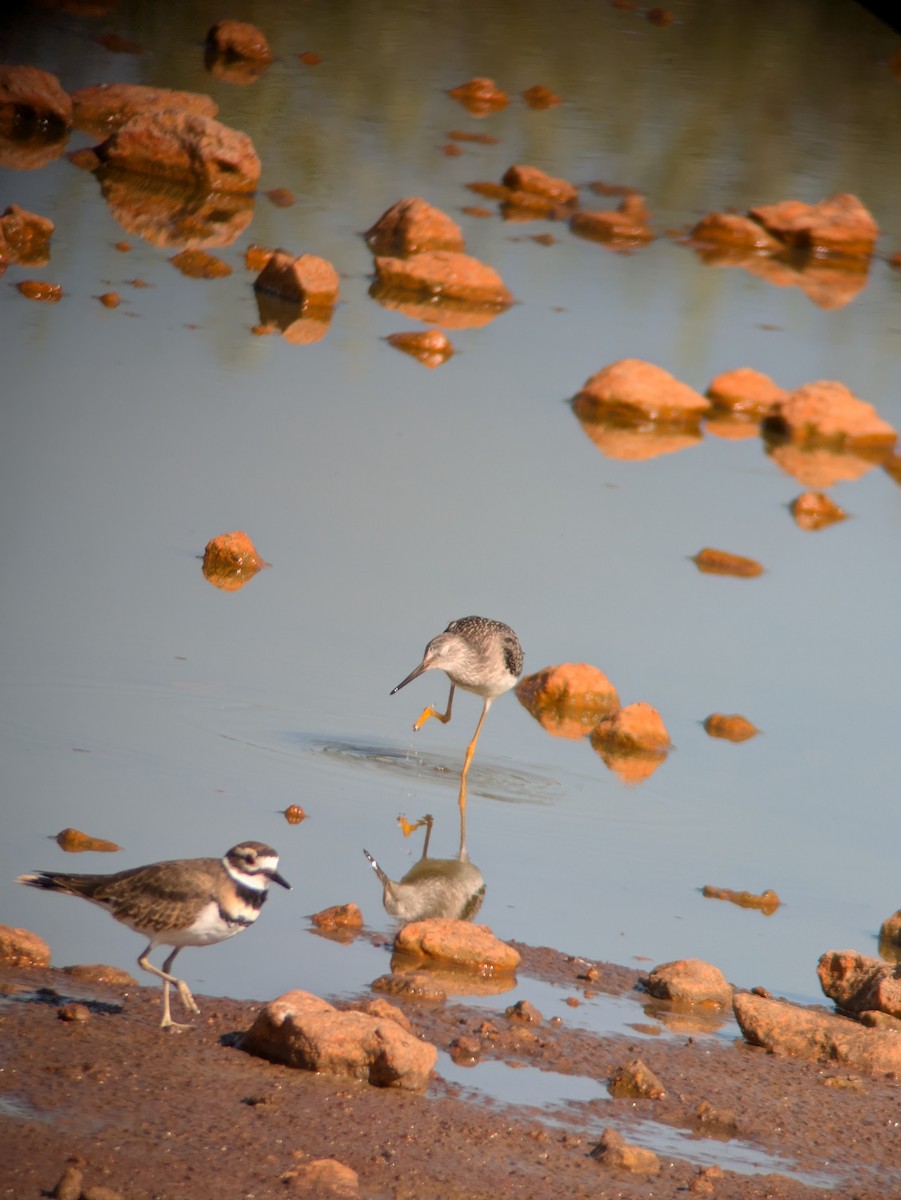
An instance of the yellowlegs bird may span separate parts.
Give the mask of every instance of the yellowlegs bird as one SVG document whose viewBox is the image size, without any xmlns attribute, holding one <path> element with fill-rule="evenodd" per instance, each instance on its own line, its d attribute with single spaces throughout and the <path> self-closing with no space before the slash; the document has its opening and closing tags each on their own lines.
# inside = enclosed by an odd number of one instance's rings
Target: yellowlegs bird
<svg viewBox="0 0 901 1200">
<path fill-rule="evenodd" d="M 383 887 L 383 905 L 390 916 L 409 922 L 438 917 L 473 920 L 481 907 L 485 893 L 485 882 L 481 872 L 470 860 L 467 853 L 461 818 L 461 842 L 458 857 L 451 859 L 429 858 L 428 852 L 434 817 L 427 815 L 408 829 L 412 832 L 425 824 L 426 832 L 421 857 L 399 881 L 391 880 L 368 851 L 363 851 Z"/>
<path fill-rule="evenodd" d="M 148 946 L 138 959 L 139 966 L 163 980 L 163 1012 L 161 1027 L 186 1028 L 171 1020 L 168 988 L 175 983 L 185 1010 L 199 1015 L 199 1010 L 185 981 L 171 975 L 171 968 L 179 951 L 186 946 L 206 946 L 227 939 L 253 924 L 259 915 L 272 881 L 286 888 L 291 887 L 278 872 L 278 856 L 270 846 L 250 840 L 231 848 L 222 859 L 202 858 L 165 861 L 108 874 L 72 874 L 61 872 L 37 872 L 19 876 L 17 882 L 36 888 L 78 896 L 105 908 L 115 919 L 150 940 Z M 158 945 L 175 947 L 160 969 L 149 962 L 148 954 Z"/>
<path fill-rule="evenodd" d="M 450 622 L 445 631 L 427 643 L 422 662 L 389 694 L 394 694 L 429 669 L 442 669 L 448 676 L 451 683 L 446 711 L 442 713 L 430 706 L 426 707 L 412 728 L 417 732 L 432 716 L 444 723 L 450 721 L 454 694 L 456 686 L 483 697 L 483 708 L 474 735 L 467 748 L 462 771 L 459 801 L 461 813 L 465 813 L 467 774 L 486 715 L 494 699 L 512 688 L 521 674 L 523 662 L 523 653 L 518 637 L 509 626 L 501 622 L 477 616 L 469 616 Z"/>
</svg>

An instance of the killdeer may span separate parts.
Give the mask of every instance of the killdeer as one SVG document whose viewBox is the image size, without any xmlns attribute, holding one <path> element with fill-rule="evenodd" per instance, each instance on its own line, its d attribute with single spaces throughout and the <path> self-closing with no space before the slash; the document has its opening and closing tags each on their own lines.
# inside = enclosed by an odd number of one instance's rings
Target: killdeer
<svg viewBox="0 0 901 1200">
<path fill-rule="evenodd" d="M 462 771 L 459 801 L 461 815 L 465 815 L 467 775 L 485 717 L 494 699 L 512 688 L 521 674 L 523 663 L 523 653 L 518 637 L 509 626 L 501 622 L 476 616 L 470 616 L 452 621 L 444 631 L 427 643 L 422 662 L 389 694 L 394 694 L 425 672 L 435 668 L 444 670 L 451 682 L 446 712 L 441 713 L 431 706 L 426 707 L 412 728 L 416 732 L 433 716 L 445 724 L 450 720 L 455 687 L 459 687 L 483 697 L 483 709 L 474 734 L 467 748 Z"/>
<path fill-rule="evenodd" d="M 290 885 L 278 872 L 278 855 L 270 846 L 250 840 L 231 848 L 222 859 L 204 858 L 164 861 L 109 874 L 73 874 L 49 871 L 20 875 L 16 881 L 32 887 L 79 896 L 106 909 L 115 919 L 150 940 L 148 946 L 138 959 L 139 966 L 163 980 L 163 1011 L 161 1027 L 188 1028 L 171 1020 L 169 1001 L 169 984 L 175 984 L 184 1009 L 196 1015 L 200 1012 L 185 981 L 171 974 L 172 964 L 183 947 L 211 945 L 233 936 L 254 923 L 267 897 L 270 881 L 290 889 Z M 161 969 L 150 963 L 147 956 L 158 945 L 174 947 Z"/>
</svg>

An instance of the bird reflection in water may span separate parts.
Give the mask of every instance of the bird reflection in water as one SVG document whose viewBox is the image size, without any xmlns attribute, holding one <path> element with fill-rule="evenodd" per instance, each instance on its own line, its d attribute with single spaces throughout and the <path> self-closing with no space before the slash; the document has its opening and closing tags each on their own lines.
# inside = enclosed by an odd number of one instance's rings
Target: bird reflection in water
<svg viewBox="0 0 901 1200">
<path fill-rule="evenodd" d="M 485 892 L 485 883 L 481 872 L 469 859 L 465 844 L 464 827 L 461 819 L 460 849 L 457 857 L 447 859 L 429 858 L 428 852 L 433 822 L 432 815 L 427 815 L 405 832 L 411 832 L 425 824 L 426 833 L 421 857 L 400 881 L 391 880 L 367 850 L 363 851 L 383 886 L 383 904 L 388 914 L 404 922 L 440 917 L 472 921 L 481 908 Z"/>
</svg>

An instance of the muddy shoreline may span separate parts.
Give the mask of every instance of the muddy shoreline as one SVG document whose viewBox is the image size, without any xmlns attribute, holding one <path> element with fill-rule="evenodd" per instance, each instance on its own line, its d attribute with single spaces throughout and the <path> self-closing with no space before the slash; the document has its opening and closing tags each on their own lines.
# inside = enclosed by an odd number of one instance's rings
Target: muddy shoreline
<svg viewBox="0 0 901 1200">
<path fill-rule="evenodd" d="M 126 1199 L 189 1200 L 293 1194 L 407 1198 L 683 1196 L 868 1198 L 901 1196 L 897 1082 L 835 1067 L 773 1056 L 729 1036 L 713 1036 L 711 1019 L 651 999 L 640 990 L 640 972 L 519 944 L 521 985 L 536 979 L 560 989 L 560 1007 L 529 1023 L 474 1001 L 422 1002 L 392 996 L 422 1036 L 460 1061 L 460 1049 L 477 1045 L 479 1062 L 491 1060 L 596 1079 L 605 1097 L 551 1111 L 478 1101 L 441 1076 L 443 1056 L 427 1092 L 415 1095 L 285 1068 L 250 1056 L 236 1045 L 260 1008 L 257 1003 L 198 996 L 202 1014 L 189 1032 L 160 1031 L 158 988 L 87 985 L 58 969 L 0 972 L 0 1119 L 5 1153 L 0 1157 L 0 1197 L 22 1199 L 50 1194 L 70 1161 L 82 1171 L 85 1187 L 109 1187 Z M 596 1036 L 566 1016 L 600 992 L 635 1000 L 634 1036 Z M 591 1154 L 605 1127 L 660 1154 L 660 1171 L 651 1176 L 608 1167 Z M 607 1098 L 606 1082 L 616 1069 L 639 1057 L 666 1086 L 661 1099 Z M 750 1147 L 782 1168 L 770 1174 L 750 1174 L 716 1165 L 716 1142 L 728 1163 L 731 1146 Z M 315 1182 L 309 1163 L 333 1157 L 358 1175 L 358 1184 Z M 60 1013 L 71 1001 L 86 1006 L 87 1020 L 65 1020 Z"/>
</svg>

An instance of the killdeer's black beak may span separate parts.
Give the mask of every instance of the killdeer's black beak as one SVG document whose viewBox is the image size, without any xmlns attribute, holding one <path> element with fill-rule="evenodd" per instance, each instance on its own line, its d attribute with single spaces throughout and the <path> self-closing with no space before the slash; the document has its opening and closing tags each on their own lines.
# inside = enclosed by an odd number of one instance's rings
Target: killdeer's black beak
<svg viewBox="0 0 901 1200">
<path fill-rule="evenodd" d="M 424 661 L 408 675 L 404 680 L 391 690 L 390 695 L 393 695 L 419 676 L 428 669 Z"/>
<path fill-rule="evenodd" d="M 288 890 L 292 890 L 291 885 L 276 871 L 274 871 L 269 874 L 270 881 L 277 883 L 284 888 Z"/>
</svg>

